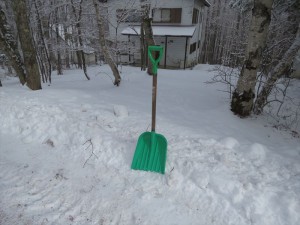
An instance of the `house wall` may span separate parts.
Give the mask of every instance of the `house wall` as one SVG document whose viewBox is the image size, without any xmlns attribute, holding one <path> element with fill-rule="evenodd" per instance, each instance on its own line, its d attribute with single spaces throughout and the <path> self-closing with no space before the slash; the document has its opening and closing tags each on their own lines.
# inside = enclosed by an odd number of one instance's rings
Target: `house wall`
<svg viewBox="0 0 300 225">
<path fill-rule="evenodd" d="M 167 63 L 168 67 L 184 68 L 185 52 L 187 52 L 186 59 L 186 67 L 190 67 L 197 64 L 200 53 L 201 47 L 198 43 L 202 38 L 202 23 L 192 24 L 193 14 L 193 9 L 196 8 L 199 10 L 199 17 L 204 15 L 204 6 L 201 0 L 152 0 L 151 9 L 156 8 L 182 8 L 182 16 L 180 24 L 160 23 L 153 23 L 153 25 L 182 25 L 188 26 L 195 25 L 196 29 L 193 37 L 188 38 L 188 42 L 187 49 L 185 49 L 186 45 L 186 37 L 168 37 L 167 50 Z M 133 63 L 134 59 L 138 64 L 140 61 L 140 41 L 138 37 L 134 36 L 130 36 L 130 43 L 125 43 L 129 41 L 129 40 L 127 35 L 121 35 L 121 32 L 130 25 L 141 25 L 138 23 L 117 23 L 116 9 L 131 9 L 133 8 L 140 9 L 140 1 L 120 0 L 110 0 L 108 10 L 110 22 L 111 24 L 109 28 L 110 39 L 113 41 L 117 40 L 124 43 L 120 46 L 130 55 L 121 55 L 121 61 L 127 63 Z M 155 36 L 154 38 L 156 43 L 165 47 L 165 37 L 159 37 Z M 196 42 L 196 50 L 190 55 L 190 45 Z M 160 65 L 164 65 L 165 58 L 164 56 Z"/>
<path fill-rule="evenodd" d="M 158 44 L 164 47 L 164 55 L 161 61 L 160 66 L 163 67 L 165 66 L 165 60 L 167 60 L 167 68 L 184 68 L 184 64 L 185 54 L 184 55 L 186 43 L 186 38 L 184 37 L 167 37 L 167 44 L 166 42 L 166 38 L 164 37 L 155 37 L 156 44 Z"/>
<path fill-rule="evenodd" d="M 202 35 L 203 35 L 203 22 L 204 6 L 202 2 L 200 1 L 195 1 L 195 5 L 193 5 L 190 12 L 186 16 L 190 18 L 191 18 L 191 22 L 192 24 L 193 8 L 195 8 L 199 10 L 199 12 L 198 21 L 202 21 L 197 24 L 194 25 L 196 25 L 196 29 L 194 34 L 192 38 L 190 40 L 190 44 L 188 50 L 188 56 L 187 63 L 187 67 L 190 67 L 196 64 L 197 64 L 199 56 L 200 56 Z M 190 52 L 190 45 L 194 43 L 196 43 L 196 51 L 194 51 L 191 55 Z"/>
<path fill-rule="evenodd" d="M 111 38 L 114 39 L 118 36 L 118 40 L 126 40 L 126 36 L 120 34 L 124 30 L 129 25 L 141 25 L 138 23 L 117 23 L 117 18 L 116 9 L 140 9 L 140 1 L 116 0 L 111 0 L 107 3 L 109 3 L 108 14 L 110 22 L 109 33 Z M 182 15 L 181 24 L 171 24 L 174 25 L 192 25 L 192 16 L 194 5 L 194 0 L 169 0 L 165 1 L 161 0 L 152 0 L 151 10 L 154 8 L 182 8 Z M 171 25 L 168 23 L 153 23 L 153 25 Z M 132 4 L 127 4 L 130 2 Z M 198 2 L 200 1 L 195 1 Z"/>
<path fill-rule="evenodd" d="M 153 7 L 158 8 L 182 8 L 182 12 L 181 25 L 193 25 L 197 27 L 193 36 L 194 37 L 188 38 L 188 43 L 186 51 L 187 52 L 186 61 L 186 67 L 190 67 L 197 64 L 201 49 L 202 30 L 204 7 L 202 1 L 198 0 L 197 1 L 191 0 L 183 0 L 185 1 L 177 0 L 170 0 L 168 1 L 160 1 Z M 186 38 L 184 37 L 169 37 L 168 39 L 174 38 L 174 44 L 168 43 L 167 50 L 168 48 L 167 57 L 168 57 L 167 64 L 171 67 L 183 68 L 183 65 L 185 56 Z M 193 9 L 195 8 L 199 10 L 199 16 L 198 20 L 202 22 L 197 24 L 192 24 L 193 14 Z M 196 42 L 196 51 L 190 54 L 190 45 Z M 171 51 L 175 53 L 170 54 Z M 152 23 L 155 25 L 158 23 Z M 200 42 L 198 45 L 198 40 Z"/>
</svg>

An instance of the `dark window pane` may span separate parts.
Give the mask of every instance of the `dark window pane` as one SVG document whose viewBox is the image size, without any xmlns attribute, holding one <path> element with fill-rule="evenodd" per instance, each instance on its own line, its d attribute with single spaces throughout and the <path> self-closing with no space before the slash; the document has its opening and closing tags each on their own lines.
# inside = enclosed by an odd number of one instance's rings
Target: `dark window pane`
<svg viewBox="0 0 300 225">
<path fill-rule="evenodd" d="M 181 19 L 182 9 L 180 8 L 174 8 L 172 9 L 171 10 L 171 15 L 170 22 L 173 23 L 181 23 Z"/>
<path fill-rule="evenodd" d="M 199 10 L 195 8 L 193 10 L 193 17 L 192 22 L 193 24 L 197 24 L 198 22 L 199 14 Z"/>
<path fill-rule="evenodd" d="M 197 43 L 196 42 L 190 45 L 190 54 L 194 52 L 196 49 L 196 45 Z"/>
</svg>

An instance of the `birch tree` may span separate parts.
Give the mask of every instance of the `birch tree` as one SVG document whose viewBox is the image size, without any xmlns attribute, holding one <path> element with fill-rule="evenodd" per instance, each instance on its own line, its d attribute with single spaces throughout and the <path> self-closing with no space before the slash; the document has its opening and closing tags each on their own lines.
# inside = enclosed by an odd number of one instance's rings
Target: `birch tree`
<svg viewBox="0 0 300 225">
<path fill-rule="evenodd" d="M 18 76 L 21 84 L 24 85 L 26 82 L 26 74 L 23 61 L 19 52 L 17 42 L 12 31 L 11 26 L 8 22 L 6 16 L 5 12 L 2 6 L 0 4 L 0 49 L 2 49 L 8 58 L 11 64 Z"/>
<path fill-rule="evenodd" d="M 150 57 L 147 57 L 148 51 L 148 47 L 151 46 L 155 45 L 154 36 L 153 38 L 152 22 L 152 18 L 149 17 L 150 11 L 150 5 L 149 4 L 143 5 L 143 15 L 141 27 L 141 32 L 145 32 L 140 36 L 145 40 L 143 41 L 144 45 L 143 53 L 144 53 L 143 59 L 144 61 L 148 58 L 147 63 L 148 67 L 147 72 L 149 75 L 153 75 L 153 66 L 149 58 Z M 156 53 L 152 53 L 150 54 L 154 54 Z M 154 58 L 157 56 L 153 56 Z"/>
<path fill-rule="evenodd" d="M 270 72 L 267 77 L 268 77 L 262 89 L 257 97 L 257 99 L 255 103 L 254 112 L 256 114 L 261 114 L 269 96 L 272 90 L 275 85 L 275 82 L 291 68 L 291 65 L 297 53 L 300 49 L 300 25 L 299 23 L 297 34 L 292 45 L 290 47 L 285 53 L 283 57 L 280 61 Z"/>
<path fill-rule="evenodd" d="M 81 27 L 82 13 L 83 9 L 82 6 L 83 0 L 80 0 L 79 4 L 78 15 L 76 11 L 77 11 L 74 3 L 73 0 L 71 0 L 73 12 L 76 20 L 75 22 L 77 30 L 79 46 L 80 47 L 79 54 L 76 55 L 80 58 L 81 58 L 82 66 L 83 71 L 84 71 L 85 76 L 89 81 L 90 79 L 90 78 L 87 73 L 86 63 L 84 51 L 83 49 L 84 47 L 82 35 L 82 25 Z"/>
<path fill-rule="evenodd" d="M 59 20 L 59 8 L 56 8 L 54 13 L 54 17 L 55 25 L 54 23 L 55 28 L 56 46 L 56 57 L 57 73 L 58 75 L 62 75 L 63 74 L 62 61 L 61 51 L 60 47 L 61 41 L 60 27 Z"/>
<path fill-rule="evenodd" d="M 262 58 L 262 54 L 263 50 L 266 45 L 267 36 L 270 23 L 271 19 L 271 11 L 273 0 L 254 0 L 254 5 L 252 11 L 252 16 L 249 35 L 248 42 L 246 50 L 246 55 L 243 67 L 238 80 L 236 89 L 234 90 L 231 101 L 231 109 L 233 113 L 243 117 L 249 116 L 252 110 L 254 102 L 256 81 L 257 73 Z"/>
<path fill-rule="evenodd" d="M 26 2 L 26 0 L 12 0 L 12 4 L 19 37 L 20 42 L 23 55 L 24 64 L 26 73 L 26 84 L 30 89 L 35 90 L 41 89 L 41 82 L 39 69 L 37 60 L 37 56 L 34 44 L 33 43 L 33 39 L 29 23 L 29 19 L 27 14 L 28 12 Z"/>
<path fill-rule="evenodd" d="M 96 18 L 99 31 L 99 42 L 106 62 L 107 62 L 111 69 L 113 73 L 115 79 L 114 81 L 114 85 L 119 86 L 121 81 L 121 78 L 117 67 L 111 55 L 108 47 L 106 42 L 105 35 L 105 21 L 103 17 L 102 17 L 100 13 L 99 4 L 97 0 L 93 0 L 93 2 L 96 14 Z"/>
<path fill-rule="evenodd" d="M 37 51 L 39 63 L 41 69 L 41 73 L 43 82 L 48 82 L 48 79 L 51 84 L 51 76 L 52 70 L 50 58 L 48 48 L 46 43 L 46 39 L 44 33 L 44 29 L 42 23 L 42 19 L 40 15 L 41 6 L 41 2 L 38 0 L 33 0 L 34 10 L 35 10 L 36 28 L 36 33 Z"/>
</svg>

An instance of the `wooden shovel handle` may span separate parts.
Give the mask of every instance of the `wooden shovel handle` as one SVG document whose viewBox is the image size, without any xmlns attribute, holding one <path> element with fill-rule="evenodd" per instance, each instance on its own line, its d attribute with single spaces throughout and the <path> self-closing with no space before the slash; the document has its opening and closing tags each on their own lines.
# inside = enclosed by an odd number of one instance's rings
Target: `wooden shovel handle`
<svg viewBox="0 0 300 225">
<path fill-rule="evenodd" d="M 156 105 L 157 89 L 157 75 L 152 75 L 153 79 L 152 88 L 152 126 L 151 131 L 155 132 L 156 118 Z"/>
</svg>

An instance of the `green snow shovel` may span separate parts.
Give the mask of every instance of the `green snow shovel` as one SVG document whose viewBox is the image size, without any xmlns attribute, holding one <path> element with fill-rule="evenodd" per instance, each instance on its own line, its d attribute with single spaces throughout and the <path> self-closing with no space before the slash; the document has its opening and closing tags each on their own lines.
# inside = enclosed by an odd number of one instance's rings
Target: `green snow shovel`
<svg viewBox="0 0 300 225">
<path fill-rule="evenodd" d="M 156 172 L 164 174 L 165 172 L 165 167 L 167 151 L 167 140 L 163 135 L 155 133 L 156 111 L 156 106 L 157 84 L 157 70 L 158 64 L 162 57 L 163 53 L 163 47 L 159 46 L 148 46 L 148 55 L 153 66 L 153 74 L 152 97 L 152 125 L 151 132 L 145 132 L 140 135 L 136 148 L 131 167 L 132 169 Z M 154 59 L 151 52 L 159 53 L 159 56 Z"/>
</svg>

